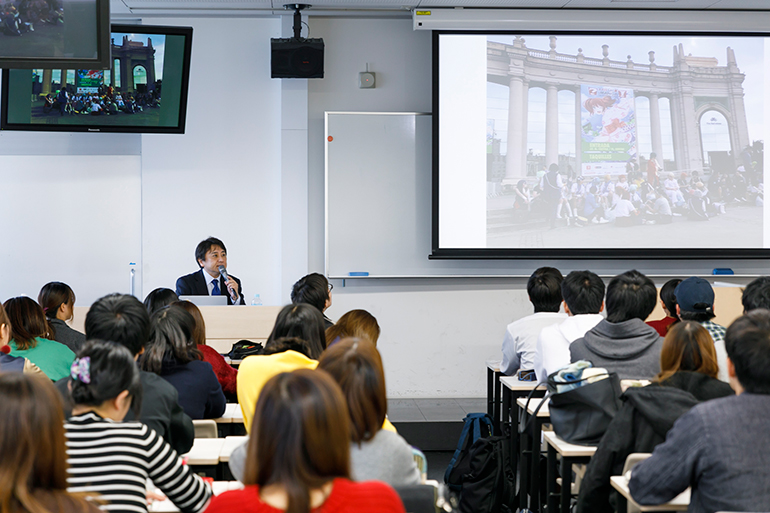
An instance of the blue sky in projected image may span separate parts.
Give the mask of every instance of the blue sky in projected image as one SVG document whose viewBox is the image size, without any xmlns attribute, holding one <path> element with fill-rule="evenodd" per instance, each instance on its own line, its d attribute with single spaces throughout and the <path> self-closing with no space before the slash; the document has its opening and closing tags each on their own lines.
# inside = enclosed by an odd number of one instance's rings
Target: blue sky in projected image
<svg viewBox="0 0 770 513">
<path fill-rule="evenodd" d="M 602 58 L 602 44 L 609 44 L 609 59 L 626 62 L 628 54 L 635 63 L 649 64 L 648 51 L 655 51 L 655 63 L 660 66 L 673 66 L 673 47 L 682 43 L 685 55 L 691 54 L 695 57 L 717 57 L 719 66 L 726 66 L 726 48 L 731 47 L 734 51 L 738 67 L 745 76 L 743 84 L 745 95 L 745 103 L 750 140 L 763 140 L 764 84 L 764 38 L 731 36 L 690 37 L 686 36 L 665 37 L 659 36 L 557 36 L 556 52 L 575 55 L 580 47 L 586 57 Z M 548 35 L 530 35 L 523 35 L 527 48 L 548 51 L 550 47 Z M 515 35 L 488 35 L 487 40 L 512 45 Z"/>
<path fill-rule="evenodd" d="M 123 33 L 111 33 L 111 37 L 116 45 L 120 46 L 124 36 L 128 36 L 130 41 L 139 42 L 143 43 L 146 47 L 148 39 L 152 39 L 152 44 L 156 51 L 155 54 L 155 75 L 156 79 L 163 79 L 163 70 L 165 46 L 165 35 L 155 34 L 147 35 L 149 34 Z"/>
</svg>

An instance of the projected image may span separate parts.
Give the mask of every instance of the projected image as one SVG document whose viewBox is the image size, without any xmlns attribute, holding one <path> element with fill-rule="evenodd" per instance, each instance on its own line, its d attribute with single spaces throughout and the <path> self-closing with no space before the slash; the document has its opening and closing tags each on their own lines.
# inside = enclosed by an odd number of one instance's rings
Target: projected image
<svg viewBox="0 0 770 513">
<path fill-rule="evenodd" d="M 166 36 L 159 35 L 112 33 L 111 53 L 113 64 L 110 70 L 32 70 L 32 91 L 31 122 L 43 124 L 93 124 L 96 116 L 100 125 L 138 125 L 155 126 L 160 124 L 162 108 L 162 86 Z"/>
<path fill-rule="evenodd" d="M 764 42 L 763 38 L 598 36 L 492 35 L 486 36 L 486 104 L 478 104 L 486 109 L 486 244 L 486 248 L 719 248 L 723 247 L 760 248 L 769 246 L 763 239 Z M 451 85 L 440 83 L 441 96 L 452 100 Z M 441 103 L 443 122 L 453 106 Z M 479 54 L 476 46 L 462 58 Z"/>
<path fill-rule="evenodd" d="M 2 24 L 0 39 L 0 52 L 3 56 L 14 57 L 24 57 L 34 55 L 45 55 L 44 50 L 51 47 L 61 46 L 64 38 L 64 3 L 60 0 L 11 0 L 0 4 L 0 16 Z"/>
</svg>

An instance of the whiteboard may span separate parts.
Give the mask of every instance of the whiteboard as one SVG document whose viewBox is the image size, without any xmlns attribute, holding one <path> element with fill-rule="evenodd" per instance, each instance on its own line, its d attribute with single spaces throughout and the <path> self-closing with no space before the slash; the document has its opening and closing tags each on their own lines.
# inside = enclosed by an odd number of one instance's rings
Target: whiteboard
<svg viewBox="0 0 770 513">
<path fill-rule="evenodd" d="M 325 271 L 328 278 L 347 279 L 436 277 L 528 277 L 536 267 L 547 265 L 557 267 L 565 274 L 572 270 L 590 269 L 602 276 L 613 276 L 634 268 L 652 277 L 709 276 L 714 268 L 725 267 L 734 269 L 736 276 L 750 277 L 769 273 L 767 263 L 761 260 L 564 260 L 431 260 L 432 146 L 430 114 L 401 112 L 325 112 Z M 350 277 L 351 273 L 369 273 L 366 277 Z"/>
</svg>

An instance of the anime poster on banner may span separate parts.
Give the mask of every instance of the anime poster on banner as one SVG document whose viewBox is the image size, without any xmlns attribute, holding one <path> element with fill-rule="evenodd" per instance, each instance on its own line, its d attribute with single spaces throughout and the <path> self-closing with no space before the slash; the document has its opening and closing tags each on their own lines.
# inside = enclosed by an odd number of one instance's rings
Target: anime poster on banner
<svg viewBox="0 0 770 513">
<path fill-rule="evenodd" d="M 633 89 L 594 85 L 581 85 L 581 114 L 582 176 L 617 175 L 625 173 L 627 162 L 637 159 L 636 121 Z"/>
</svg>

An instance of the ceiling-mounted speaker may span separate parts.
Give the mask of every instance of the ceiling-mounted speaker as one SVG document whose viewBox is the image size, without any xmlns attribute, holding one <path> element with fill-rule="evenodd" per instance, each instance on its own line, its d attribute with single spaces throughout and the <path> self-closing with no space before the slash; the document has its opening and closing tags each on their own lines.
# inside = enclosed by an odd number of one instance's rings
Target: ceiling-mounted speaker
<svg viewBox="0 0 770 513">
<path fill-rule="evenodd" d="M 271 78 L 324 78 L 324 44 L 323 39 L 297 39 L 291 38 L 277 39 L 273 38 L 271 42 Z"/>
</svg>

